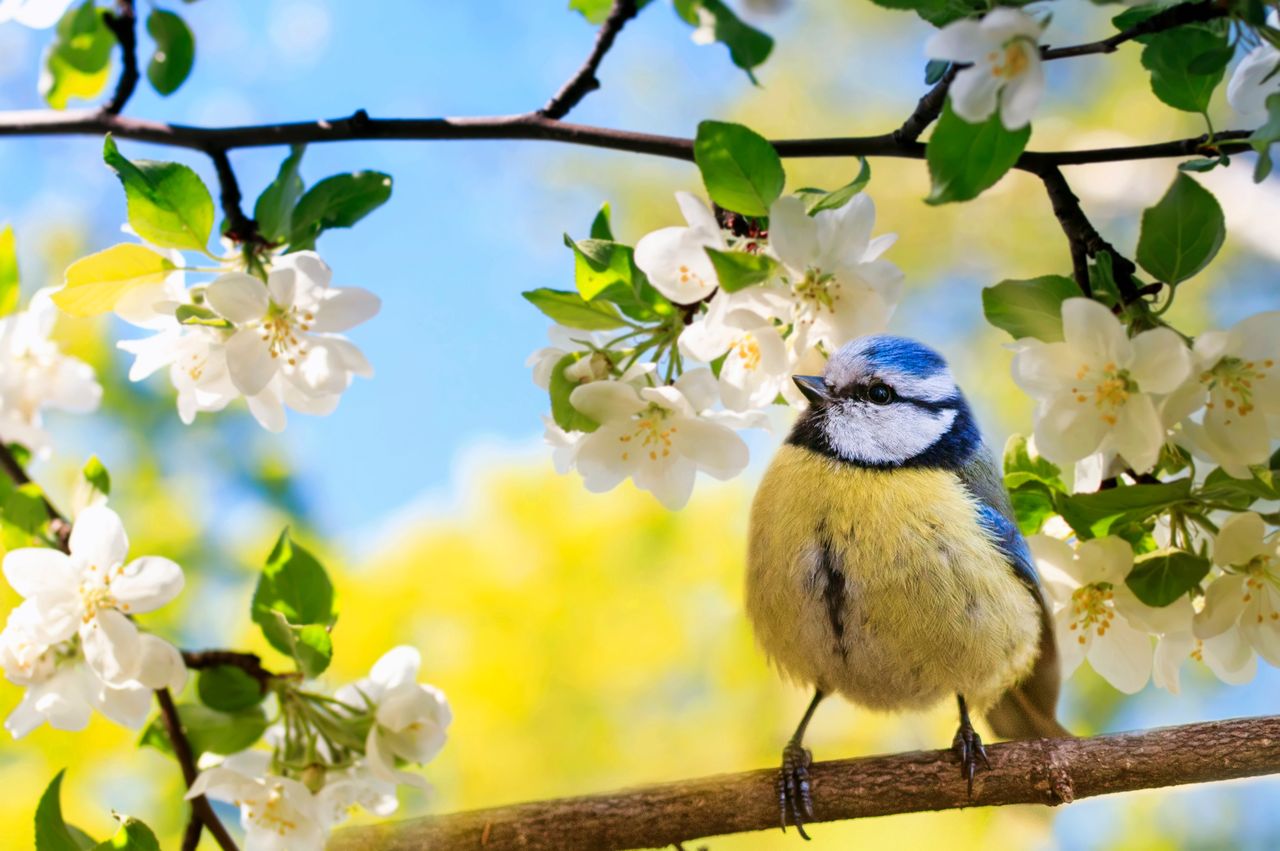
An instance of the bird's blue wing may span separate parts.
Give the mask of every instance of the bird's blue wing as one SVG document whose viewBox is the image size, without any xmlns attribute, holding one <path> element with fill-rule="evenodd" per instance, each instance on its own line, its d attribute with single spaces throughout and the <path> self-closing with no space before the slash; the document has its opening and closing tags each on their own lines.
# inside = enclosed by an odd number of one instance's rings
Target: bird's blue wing
<svg viewBox="0 0 1280 851">
<path fill-rule="evenodd" d="M 1011 504 L 1001 478 L 987 450 L 983 446 L 957 473 L 966 489 L 976 498 L 980 521 L 992 540 L 1005 556 L 1014 572 L 1037 596 L 1043 598 L 1040 582 L 1030 550 L 1017 525 Z"/>
</svg>

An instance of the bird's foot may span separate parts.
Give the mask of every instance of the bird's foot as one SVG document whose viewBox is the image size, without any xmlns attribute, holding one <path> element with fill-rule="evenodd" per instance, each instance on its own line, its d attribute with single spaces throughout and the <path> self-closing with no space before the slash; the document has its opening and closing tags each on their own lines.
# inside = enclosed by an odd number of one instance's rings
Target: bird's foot
<svg viewBox="0 0 1280 851">
<path fill-rule="evenodd" d="M 963 718 L 954 738 L 952 748 L 960 762 L 961 770 L 961 776 L 967 780 L 968 797 L 972 800 L 973 792 L 973 780 L 980 760 L 986 769 L 990 771 L 991 765 L 981 739 L 979 735 L 967 718 Z"/>
<path fill-rule="evenodd" d="M 802 838 L 806 840 L 810 838 L 804 830 L 804 825 L 807 820 L 812 819 L 814 814 L 808 768 L 812 763 L 812 753 L 797 742 L 792 741 L 784 748 L 782 763 L 777 782 L 777 788 L 780 807 L 782 829 L 784 833 L 789 819 L 793 823 Z"/>
</svg>

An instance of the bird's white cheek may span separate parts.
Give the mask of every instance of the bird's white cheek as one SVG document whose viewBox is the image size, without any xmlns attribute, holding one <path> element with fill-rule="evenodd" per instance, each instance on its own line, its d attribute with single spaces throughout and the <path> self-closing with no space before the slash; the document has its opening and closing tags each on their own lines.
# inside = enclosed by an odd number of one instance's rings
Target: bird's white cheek
<svg viewBox="0 0 1280 851">
<path fill-rule="evenodd" d="M 870 464 L 890 464 L 903 462 L 925 451 L 936 442 L 951 428 L 956 416 L 955 410 L 932 411 L 908 405 L 894 405 L 886 407 L 875 407 L 860 403 L 846 403 L 843 408 L 828 412 L 825 429 L 832 447 L 842 456 L 854 461 Z"/>
</svg>

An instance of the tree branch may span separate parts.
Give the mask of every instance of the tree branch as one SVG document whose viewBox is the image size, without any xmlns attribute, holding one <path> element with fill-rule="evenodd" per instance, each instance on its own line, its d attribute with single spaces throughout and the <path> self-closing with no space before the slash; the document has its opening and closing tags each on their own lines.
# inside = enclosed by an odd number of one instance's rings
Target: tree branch
<svg viewBox="0 0 1280 851">
<path fill-rule="evenodd" d="M 589 93 L 601 87 L 596 73 L 605 55 L 611 48 L 618 34 L 629 20 L 637 15 L 638 11 L 635 0 L 614 0 L 609 13 L 598 32 L 592 50 L 581 67 L 537 113 L 543 116 L 554 119 L 562 119 Z"/>
<path fill-rule="evenodd" d="M 1103 40 L 1061 48 L 1041 48 L 1041 58 L 1046 61 L 1086 55 L 1113 52 L 1122 44 L 1139 37 L 1164 31 L 1188 24 L 1205 22 L 1226 16 L 1227 8 L 1209 0 L 1192 3 L 1181 3 L 1168 7 L 1131 27 Z"/>
<path fill-rule="evenodd" d="M 258 655 L 250 653 L 218 649 L 197 651 L 182 650 L 182 657 L 187 669 L 198 670 L 227 666 L 238 668 L 257 680 L 264 690 L 269 682 L 274 679 L 285 679 L 295 676 L 291 674 L 277 674 L 264 668 Z"/>
<path fill-rule="evenodd" d="M 185 785 L 189 789 L 197 778 L 198 772 L 190 743 L 182 727 L 180 716 L 169 692 L 167 688 L 155 691 L 163 724 L 176 758 L 181 768 Z M 223 851 L 239 851 L 236 844 L 214 811 L 206 796 L 200 795 L 190 800 L 193 818 L 199 818 Z"/>
<path fill-rule="evenodd" d="M 915 142 L 926 128 L 941 114 L 950 86 L 961 67 L 953 63 L 947 70 L 937 84 L 921 97 L 914 111 L 898 129 L 891 134 L 895 142 L 901 145 Z"/>
<path fill-rule="evenodd" d="M 220 187 L 220 204 L 228 224 L 228 228 L 225 235 L 234 242 L 241 243 L 258 241 L 259 235 L 257 222 L 245 215 L 241 207 L 242 197 L 234 171 L 224 148 L 209 148 L 207 152 L 214 165 Z"/>
<path fill-rule="evenodd" d="M 109 115 L 119 115 L 135 90 L 140 78 L 137 54 L 136 19 L 134 0 L 117 0 L 115 12 L 106 12 L 103 21 L 115 36 L 121 48 L 123 68 L 115 90 L 110 100 L 102 107 L 102 111 Z"/>
<path fill-rule="evenodd" d="M 1052 806 L 1098 795 L 1280 773 L 1280 716 L 1195 724 L 1092 738 L 1008 742 L 987 747 L 993 769 L 978 774 L 971 800 L 949 749 L 817 763 L 811 769 L 816 822 L 965 807 L 1036 803 Z M 780 822 L 774 768 L 595 795 L 514 805 L 342 830 L 331 840 L 329 851 L 404 851 L 427 848 L 484 848 L 488 851 L 577 851 L 660 847 L 709 836 L 777 828 Z"/>
</svg>

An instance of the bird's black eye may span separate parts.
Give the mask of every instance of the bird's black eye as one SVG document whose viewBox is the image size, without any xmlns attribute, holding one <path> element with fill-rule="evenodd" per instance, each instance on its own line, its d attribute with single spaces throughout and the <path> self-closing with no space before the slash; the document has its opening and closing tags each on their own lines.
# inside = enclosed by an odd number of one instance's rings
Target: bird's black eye
<svg viewBox="0 0 1280 851">
<path fill-rule="evenodd" d="M 893 389 L 884 383 L 875 383 L 870 386 L 867 391 L 867 397 L 870 402 L 877 405 L 886 405 L 893 401 L 895 395 Z"/>
</svg>

